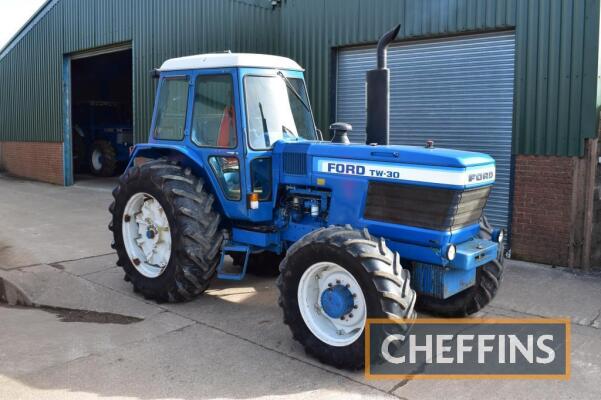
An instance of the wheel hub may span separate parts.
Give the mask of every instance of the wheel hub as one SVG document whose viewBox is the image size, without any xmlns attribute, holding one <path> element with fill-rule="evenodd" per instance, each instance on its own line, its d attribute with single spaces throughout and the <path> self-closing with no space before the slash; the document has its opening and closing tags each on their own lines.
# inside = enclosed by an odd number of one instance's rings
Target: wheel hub
<svg viewBox="0 0 601 400">
<path fill-rule="evenodd" d="M 322 292 L 321 299 L 321 304 L 324 312 L 331 318 L 341 318 L 348 314 L 353 310 L 354 300 L 352 293 L 347 287 L 340 284 L 336 285 Z"/>
<path fill-rule="evenodd" d="M 154 239 L 154 238 L 158 232 L 155 226 L 149 226 L 146 232 L 146 237 L 149 239 Z"/>
<path fill-rule="evenodd" d="M 311 332 L 322 341 L 333 346 L 346 346 L 359 339 L 364 329 L 367 317 L 367 310 L 365 298 L 362 288 L 351 272 L 337 264 L 330 262 L 318 262 L 307 269 L 300 278 L 297 295 L 300 311 L 304 321 Z"/>
<path fill-rule="evenodd" d="M 171 255 L 171 236 L 167 216 L 163 208 L 157 199 L 146 193 L 136 193 L 129 200 L 125 208 L 122 225 L 124 243 L 129 257 L 136 269 L 143 275 L 150 278 L 155 278 L 161 275 L 167 266 Z"/>
</svg>

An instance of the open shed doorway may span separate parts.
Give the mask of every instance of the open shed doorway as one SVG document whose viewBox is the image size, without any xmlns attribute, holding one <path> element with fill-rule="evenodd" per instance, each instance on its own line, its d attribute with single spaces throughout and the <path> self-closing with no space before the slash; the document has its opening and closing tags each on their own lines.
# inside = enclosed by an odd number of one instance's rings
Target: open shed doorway
<svg viewBox="0 0 601 400">
<path fill-rule="evenodd" d="M 131 48 L 98 54 L 91 53 L 71 56 L 71 111 L 72 149 L 74 180 L 78 183 L 97 180 L 103 177 L 109 186 L 114 179 L 105 179 L 120 175 L 125 167 L 129 154 L 129 147 L 133 145 L 132 60 Z"/>
</svg>

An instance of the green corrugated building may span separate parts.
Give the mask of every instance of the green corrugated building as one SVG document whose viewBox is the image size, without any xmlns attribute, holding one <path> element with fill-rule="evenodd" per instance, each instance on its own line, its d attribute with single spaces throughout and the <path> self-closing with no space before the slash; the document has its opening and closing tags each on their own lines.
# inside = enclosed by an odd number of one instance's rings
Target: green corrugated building
<svg viewBox="0 0 601 400">
<path fill-rule="evenodd" d="M 488 152 L 497 160 L 497 183 L 487 209 L 494 223 L 508 227 L 514 257 L 560 265 L 588 266 L 601 263 L 601 215 L 599 208 L 597 137 L 601 102 L 600 57 L 600 6 L 598 0 L 49 0 L 0 52 L 0 163 L 12 174 L 60 184 L 71 184 L 82 157 L 78 136 L 85 137 L 90 117 L 82 111 L 82 105 L 114 109 L 115 121 L 132 125 L 135 142 L 145 141 L 149 128 L 155 91 L 149 72 L 170 57 L 221 51 L 269 53 L 291 57 L 305 67 L 317 124 L 323 132 L 335 119 L 353 124 L 352 140 L 364 141 L 365 117 L 364 73 L 374 64 L 374 44 L 382 33 L 400 22 L 401 34 L 389 51 L 391 75 L 391 136 L 393 143 L 420 144 L 431 138 L 441 146 Z"/>
</svg>

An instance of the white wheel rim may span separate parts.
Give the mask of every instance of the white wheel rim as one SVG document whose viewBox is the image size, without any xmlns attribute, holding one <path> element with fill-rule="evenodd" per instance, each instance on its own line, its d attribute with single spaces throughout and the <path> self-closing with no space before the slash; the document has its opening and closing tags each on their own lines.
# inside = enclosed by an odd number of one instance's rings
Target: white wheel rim
<svg viewBox="0 0 601 400">
<path fill-rule="evenodd" d="M 135 194 L 128 200 L 123 214 L 122 225 L 122 234 L 127 253 L 134 267 L 144 276 L 150 278 L 155 278 L 161 275 L 168 265 L 171 253 L 171 246 L 172 242 L 168 218 L 163 208 L 156 198 L 146 193 L 141 192 Z"/>
<path fill-rule="evenodd" d="M 362 290 L 356 279 L 349 271 L 334 263 L 328 262 L 321 262 L 313 265 L 306 270 L 300 279 L 297 293 L 300 312 L 306 325 L 317 338 L 329 345 L 339 347 L 347 346 L 355 342 L 361 335 L 364 329 L 367 317 L 366 301 Z M 326 313 L 322 305 L 322 296 L 325 291 L 337 285 L 345 286 L 353 295 L 353 309 L 340 318 L 333 318 Z"/>
<path fill-rule="evenodd" d="M 101 152 L 97 149 L 94 149 L 91 156 L 92 165 L 94 169 L 94 170 L 98 171 L 102 169 L 102 156 Z"/>
</svg>

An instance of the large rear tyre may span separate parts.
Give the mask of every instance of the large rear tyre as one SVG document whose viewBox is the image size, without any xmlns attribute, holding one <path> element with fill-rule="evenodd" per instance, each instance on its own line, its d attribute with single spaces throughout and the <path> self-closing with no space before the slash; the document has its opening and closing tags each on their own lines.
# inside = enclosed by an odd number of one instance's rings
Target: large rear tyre
<svg viewBox="0 0 601 400">
<path fill-rule="evenodd" d="M 116 150 L 110 142 L 103 140 L 99 140 L 94 142 L 90 156 L 89 162 L 90 170 L 95 176 L 109 177 L 115 175 L 117 170 L 117 163 Z"/>
<path fill-rule="evenodd" d="M 416 295 L 410 287 L 410 273 L 401 267 L 398 254 L 389 250 L 383 240 L 376 241 L 366 232 L 361 232 L 343 227 L 331 227 L 317 230 L 307 235 L 290 247 L 280 266 L 281 273 L 277 282 L 280 293 L 279 304 L 283 310 L 284 322 L 292 330 L 293 338 L 303 345 L 307 353 L 317 358 L 322 362 L 340 368 L 355 370 L 364 367 L 364 329 L 367 318 L 413 318 Z"/>
<path fill-rule="evenodd" d="M 205 291 L 216 271 L 223 239 L 223 232 L 219 230 L 220 215 L 213 210 L 214 196 L 203 189 L 203 181 L 176 163 L 156 159 L 141 166 L 133 166 L 120 177 L 118 186 L 113 191 L 114 200 L 109 209 L 113 217 L 109 227 L 114 237 L 113 246 L 119 255 L 117 264 L 123 267 L 126 279 L 132 282 L 135 291 L 139 292 L 146 298 L 162 302 L 176 302 L 190 300 Z"/>
<path fill-rule="evenodd" d="M 457 294 L 446 299 L 440 299 L 425 295 L 420 295 L 417 304 L 417 309 L 434 315 L 446 317 L 464 317 L 475 313 L 479 311 L 491 302 L 496 295 L 503 277 L 504 267 L 504 246 L 501 242 L 496 259 L 478 268 L 476 274 L 476 283 L 471 287 Z M 493 229 L 485 216 L 482 216 L 480 223 L 479 238 L 490 240 L 492 236 Z"/>
</svg>

